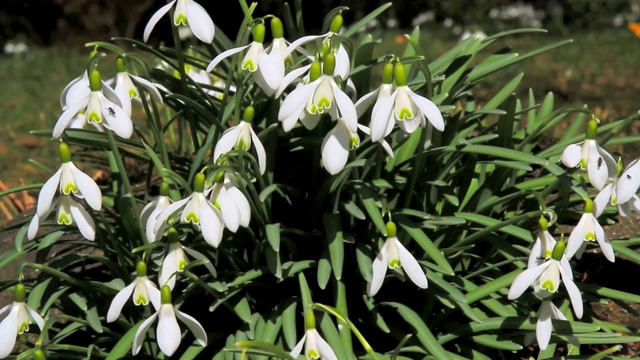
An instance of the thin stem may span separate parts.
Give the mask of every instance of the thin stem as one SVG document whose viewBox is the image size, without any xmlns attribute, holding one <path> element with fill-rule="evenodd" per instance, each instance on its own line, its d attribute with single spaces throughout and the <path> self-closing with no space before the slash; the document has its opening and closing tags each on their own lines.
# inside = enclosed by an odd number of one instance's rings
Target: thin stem
<svg viewBox="0 0 640 360">
<path fill-rule="evenodd" d="M 423 164 L 424 158 L 424 152 L 423 145 L 427 137 L 427 133 L 426 129 L 422 128 L 417 150 L 418 152 L 415 159 L 415 163 L 412 172 L 409 184 L 405 194 L 404 208 L 409 208 L 413 194 L 414 189 L 417 182 L 418 177 Z"/>
</svg>

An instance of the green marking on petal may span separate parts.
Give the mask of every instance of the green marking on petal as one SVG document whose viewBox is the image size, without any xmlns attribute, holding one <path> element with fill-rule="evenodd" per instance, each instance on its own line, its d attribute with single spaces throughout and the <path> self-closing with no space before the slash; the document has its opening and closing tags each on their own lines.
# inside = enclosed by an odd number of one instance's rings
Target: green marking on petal
<svg viewBox="0 0 640 360">
<path fill-rule="evenodd" d="M 552 280 L 548 279 L 541 284 L 541 289 L 546 290 L 550 292 L 555 292 L 556 290 L 556 288 L 554 283 Z"/>
<path fill-rule="evenodd" d="M 149 301 L 143 294 L 141 294 L 137 297 L 139 298 L 134 299 L 134 304 L 137 306 L 142 305 L 146 305 L 150 302 Z"/>
<path fill-rule="evenodd" d="M 589 232 L 585 234 L 585 241 L 594 241 L 596 240 L 595 235 L 593 232 Z"/>
<path fill-rule="evenodd" d="M 587 168 L 587 160 L 585 159 L 581 159 L 579 163 L 579 166 L 582 170 L 586 170 Z"/>
<path fill-rule="evenodd" d="M 326 97 L 323 97 L 319 99 L 319 100 L 316 104 L 318 111 L 322 112 L 322 109 L 327 109 L 331 108 L 332 104 L 330 100 Z"/>
<path fill-rule="evenodd" d="M 548 249 L 546 250 L 545 251 L 545 255 L 544 253 L 545 259 L 547 259 L 551 258 L 552 254 L 552 250 Z"/>
<path fill-rule="evenodd" d="M 255 65 L 252 60 L 246 60 L 242 65 L 242 70 L 249 70 L 250 72 L 254 72 L 257 70 Z"/>
<path fill-rule="evenodd" d="M 389 268 L 393 269 L 397 268 L 401 266 L 401 263 L 399 259 L 391 259 L 389 263 Z"/>
<path fill-rule="evenodd" d="M 188 262 L 184 260 L 180 260 L 178 263 L 177 270 L 178 272 L 182 272 L 184 268 L 188 265 Z"/>
<path fill-rule="evenodd" d="M 24 333 L 24 332 L 29 330 L 29 326 L 28 322 L 24 322 L 19 325 L 18 333 L 20 334 Z"/>
<path fill-rule="evenodd" d="M 138 92 L 133 89 L 129 89 L 129 92 L 128 92 L 131 98 L 137 98 L 138 96 Z"/>
<path fill-rule="evenodd" d="M 307 359 L 319 359 L 319 354 L 313 349 L 309 349 L 306 355 Z"/>
<path fill-rule="evenodd" d="M 217 200 L 213 202 L 213 205 L 219 210 L 221 210 L 221 207 L 218 201 Z"/>
<path fill-rule="evenodd" d="M 68 195 L 71 193 L 77 193 L 78 191 L 78 190 L 77 186 L 73 183 L 67 183 L 63 189 L 63 193 L 66 195 Z"/>
<path fill-rule="evenodd" d="M 181 24 L 186 26 L 188 23 L 186 15 L 187 14 L 175 14 L 175 18 L 174 23 L 175 25 L 179 25 Z"/>
<path fill-rule="evenodd" d="M 240 139 L 237 143 L 236 145 L 236 149 L 238 149 L 246 151 L 248 149 L 248 145 L 244 139 Z"/>
<path fill-rule="evenodd" d="M 410 109 L 406 108 L 402 108 L 399 113 L 398 116 L 398 120 L 401 121 L 409 119 L 412 119 L 414 116 Z"/>
<path fill-rule="evenodd" d="M 615 205 L 614 206 L 618 204 L 617 198 L 612 198 L 611 201 L 611 205 Z"/>
<path fill-rule="evenodd" d="M 307 108 L 307 112 L 310 114 L 314 114 L 314 116 L 317 112 L 318 114 L 318 110 L 316 106 L 317 105 L 311 104 L 312 105 Z"/>
<path fill-rule="evenodd" d="M 68 214 L 63 213 L 58 216 L 57 223 L 60 225 L 71 225 L 73 221 L 72 220 Z"/>
<path fill-rule="evenodd" d="M 193 212 L 189 212 L 185 218 L 186 222 L 188 223 L 190 222 L 194 224 L 199 224 L 199 220 L 198 215 Z"/>
<path fill-rule="evenodd" d="M 95 112 L 91 112 L 87 117 L 88 124 L 89 123 L 101 123 L 102 121 L 101 115 Z"/>
</svg>

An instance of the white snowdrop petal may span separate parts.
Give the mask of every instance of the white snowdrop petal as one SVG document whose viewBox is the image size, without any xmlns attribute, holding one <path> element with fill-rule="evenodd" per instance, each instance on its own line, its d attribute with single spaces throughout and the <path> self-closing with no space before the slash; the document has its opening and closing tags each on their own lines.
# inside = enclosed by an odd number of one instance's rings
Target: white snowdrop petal
<svg viewBox="0 0 640 360">
<path fill-rule="evenodd" d="M 388 256 L 387 251 L 390 241 L 394 241 L 388 238 L 380 251 L 374 260 L 372 266 L 372 276 L 371 280 L 368 284 L 368 295 L 373 296 L 377 294 L 383 283 L 386 273 L 388 266 Z"/>
<path fill-rule="evenodd" d="M 291 92 L 285 99 L 281 105 L 278 115 L 278 119 L 282 121 L 288 118 L 293 115 L 300 113 L 300 108 L 304 109 L 309 99 L 319 85 L 321 83 L 317 80 L 313 82 L 305 85 L 303 85 L 298 87 Z"/>
<path fill-rule="evenodd" d="M 215 26 L 210 16 L 203 7 L 194 1 L 187 1 L 186 15 L 189 26 L 194 35 L 201 41 L 209 45 L 213 41 L 215 34 Z"/>
<path fill-rule="evenodd" d="M 251 133 L 252 145 L 253 145 L 257 155 L 258 164 L 260 169 L 260 174 L 264 174 L 266 167 L 266 153 L 263 145 L 260 140 L 258 136 L 255 132 L 252 127 L 250 129 Z"/>
<path fill-rule="evenodd" d="M 536 338 L 541 350 L 546 349 L 549 343 L 552 331 L 552 319 L 549 307 L 554 305 L 551 305 L 549 300 L 544 300 L 541 305 L 540 310 L 538 317 L 538 321 L 536 325 Z"/>
<path fill-rule="evenodd" d="M 0 337 L 0 358 L 4 358 L 8 356 L 12 351 L 16 341 L 18 325 L 18 318 L 17 314 L 18 310 L 14 303 L 11 307 L 9 312 L 4 319 L 0 324 L 0 334 L 3 334 Z"/>
<path fill-rule="evenodd" d="M 235 233 L 238 229 L 240 224 L 240 215 L 238 209 L 233 200 L 226 192 L 225 190 L 221 190 L 217 198 L 225 225 L 229 230 Z"/>
<path fill-rule="evenodd" d="M 102 114 L 104 121 L 104 126 L 109 129 L 113 130 L 120 138 L 128 139 L 133 135 L 133 124 L 131 119 L 121 107 L 102 96 L 101 97 L 101 102 Z"/>
<path fill-rule="evenodd" d="M 611 197 L 613 188 L 613 184 L 607 184 L 598 194 L 594 200 L 594 206 L 595 210 L 594 214 L 596 218 L 600 216 L 603 212 L 608 204 Z"/>
<path fill-rule="evenodd" d="M 371 137 L 372 141 L 377 141 L 383 138 L 385 134 L 388 127 L 388 123 L 393 121 L 392 116 L 393 107 L 396 93 L 394 91 L 394 95 L 384 99 L 377 102 L 372 112 L 371 123 L 370 122 Z"/>
<path fill-rule="evenodd" d="M 268 95 L 272 95 L 280 86 L 283 79 L 285 71 L 284 64 L 279 58 L 277 54 L 270 55 L 265 53 L 261 53 L 258 58 L 258 65 L 259 71 L 261 75 L 265 81 L 267 85 L 271 90 Z"/>
<path fill-rule="evenodd" d="M 222 217 L 219 210 L 212 205 L 208 201 L 201 206 L 201 216 L 206 220 L 201 222 L 202 229 L 202 233 L 205 241 L 215 248 L 218 247 L 222 239 L 223 231 L 224 227 Z"/>
<path fill-rule="evenodd" d="M 230 196 L 237 207 L 239 211 L 240 217 L 240 225 L 244 227 L 248 227 L 250 222 L 251 216 L 251 208 L 249 203 L 247 199 L 244 195 L 238 188 L 234 187 L 229 187 L 227 190 L 227 194 Z"/>
<path fill-rule="evenodd" d="M 36 213 L 36 216 L 42 217 L 52 206 L 53 199 L 59 187 L 58 187 L 60 180 L 62 172 L 62 168 L 59 168 L 52 177 L 47 180 L 41 189 L 38 198 Z"/>
<path fill-rule="evenodd" d="M 338 123 L 326 136 L 321 148 L 322 160 L 325 169 L 332 175 L 339 173 L 344 167 L 348 159 L 348 151 L 350 138 L 348 134 L 346 136 Z"/>
<path fill-rule="evenodd" d="M 162 97 L 157 87 L 151 82 L 141 77 L 130 74 L 129 75 L 135 82 L 138 85 L 145 89 L 145 90 L 155 102 L 159 103 L 163 103 Z"/>
<path fill-rule="evenodd" d="M 207 335 L 201 324 L 193 317 L 178 310 L 175 310 L 175 314 L 177 318 L 183 322 L 190 330 L 194 335 L 197 340 L 201 346 L 207 346 Z"/>
<path fill-rule="evenodd" d="M 580 145 L 576 144 L 572 144 L 566 147 L 563 153 L 561 158 L 564 165 L 570 168 L 576 167 L 580 163 L 582 150 Z"/>
<path fill-rule="evenodd" d="M 640 187 L 640 161 L 636 160 L 627 167 L 621 176 L 618 181 L 616 190 L 618 203 L 625 203 L 631 199 L 635 195 L 638 190 L 638 187 Z"/>
<path fill-rule="evenodd" d="M 224 131 L 222 135 L 216 144 L 214 150 L 213 159 L 214 163 L 218 160 L 221 155 L 233 149 L 237 143 L 239 138 L 240 133 L 242 129 L 241 127 L 236 125 L 231 127 Z"/>
<path fill-rule="evenodd" d="M 62 134 L 64 130 L 68 127 L 71 121 L 76 115 L 79 111 L 87 107 L 89 100 L 89 96 L 67 105 L 69 106 L 63 112 L 57 121 L 52 132 L 52 138 L 59 138 Z"/>
<path fill-rule="evenodd" d="M 308 335 L 308 333 L 306 331 L 305 333 L 301 339 L 295 346 L 290 353 L 290 354 L 293 358 L 297 359 L 300 354 L 305 343 L 306 338 Z"/>
<path fill-rule="evenodd" d="M 433 126 L 435 128 L 440 131 L 443 131 L 445 126 L 444 121 L 442 114 L 436 105 L 431 101 L 423 97 L 416 94 L 412 91 L 408 90 L 409 95 L 415 104 L 421 112 Z"/>
<path fill-rule="evenodd" d="M 563 269 L 560 267 L 560 272 L 562 275 L 564 283 L 568 293 L 577 318 L 580 319 L 583 314 L 583 307 L 582 298 L 579 290 L 575 284 L 572 278 L 571 279 L 572 274 L 565 274 Z"/>
<path fill-rule="evenodd" d="M 143 37 L 144 42 L 148 41 L 150 34 L 155 26 L 162 16 L 166 14 L 176 1 L 175 0 L 163 6 L 157 11 L 154 13 L 145 27 Z"/>
<path fill-rule="evenodd" d="M 425 289 L 428 287 L 428 282 L 424 271 L 418 262 L 408 250 L 404 247 L 400 241 L 396 239 L 395 242 L 397 248 L 400 261 L 402 267 L 405 272 L 412 281 L 420 288 Z"/>
<path fill-rule="evenodd" d="M 216 56 L 209 64 L 206 69 L 206 72 L 211 72 L 220 62 L 226 58 L 243 51 L 243 50 L 247 49 L 250 45 L 247 45 L 236 48 L 233 48 L 225 51 Z"/>
<path fill-rule="evenodd" d="M 311 64 L 293 70 L 286 74 L 282 80 L 280 85 L 275 94 L 275 98 L 278 98 L 287 87 L 295 80 L 301 76 L 311 68 Z"/>
<path fill-rule="evenodd" d="M 90 207 L 97 211 L 101 210 L 102 200 L 102 195 L 100 190 L 98 186 L 93 179 L 83 172 L 78 169 L 74 164 L 70 164 L 70 168 L 73 174 L 76 185 L 81 193 L 84 199 Z"/>
<path fill-rule="evenodd" d="M 536 281 L 536 280 L 542 273 L 550 264 L 552 262 L 548 261 L 544 263 L 531 269 L 527 269 L 516 277 L 513 282 L 509 290 L 508 297 L 509 300 L 513 300 L 521 296 L 524 291 Z"/>
<path fill-rule="evenodd" d="M 323 360 L 337 360 L 337 357 L 335 353 L 328 343 L 317 333 L 317 330 L 313 330 L 315 331 L 315 338 L 317 347 Z"/>
<path fill-rule="evenodd" d="M 181 341 L 181 331 L 175 315 L 173 305 L 169 304 L 163 304 L 158 312 L 158 325 L 156 335 L 159 348 L 165 355 L 170 356 L 176 351 Z"/>
<path fill-rule="evenodd" d="M 615 254 L 612 246 L 604 230 L 600 224 L 596 223 L 595 229 L 595 233 L 596 239 L 602 251 L 604 256 L 611 262 L 615 262 Z"/>
<path fill-rule="evenodd" d="M 567 258 L 571 259 L 575 255 L 579 248 L 583 245 L 586 234 L 586 223 L 589 219 L 587 216 L 591 214 L 583 214 L 583 215 L 578 223 L 574 228 L 570 234 L 566 249 L 566 254 Z"/>
<path fill-rule="evenodd" d="M 357 123 L 358 115 L 355 106 L 352 101 L 337 85 L 333 79 L 330 79 L 330 83 L 333 91 L 335 101 L 338 108 L 346 126 L 349 131 L 353 133 L 357 133 Z"/>
<path fill-rule="evenodd" d="M 135 281 L 130 284 L 118 292 L 112 301 L 108 310 L 106 319 L 109 323 L 113 322 L 118 319 L 122 309 L 133 292 L 136 284 Z"/>
<path fill-rule="evenodd" d="M 377 97 L 380 89 L 379 87 L 374 90 L 373 91 L 366 94 L 356 101 L 355 105 L 358 116 L 358 118 L 362 116 L 367 109 L 377 100 Z"/>
<path fill-rule="evenodd" d="M 70 211 L 75 222 L 80 232 L 86 239 L 91 241 L 95 239 L 95 225 L 93 220 L 87 211 L 81 206 L 73 201 L 70 206 Z"/>
<path fill-rule="evenodd" d="M 186 198 L 175 202 L 165 208 L 158 216 L 155 223 L 154 229 L 154 233 L 157 233 L 160 228 L 167 220 L 171 215 L 181 208 L 186 205 L 186 203 L 190 201 L 193 195 L 191 195 Z"/>
</svg>

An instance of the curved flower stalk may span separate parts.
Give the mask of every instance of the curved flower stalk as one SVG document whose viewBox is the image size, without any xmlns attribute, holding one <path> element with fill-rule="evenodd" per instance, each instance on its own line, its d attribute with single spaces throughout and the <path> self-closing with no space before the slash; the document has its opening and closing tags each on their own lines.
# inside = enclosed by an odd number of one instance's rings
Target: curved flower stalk
<svg viewBox="0 0 640 360">
<path fill-rule="evenodd" d="M 47 218 L 54 209 L 57 209 L 56 221 L 58 225 L 73 225 L 77 227 L 84 238 L 91 241 L 95 239 L 95 224 L 89 213 L 69 195 L 62 195 L 54 200 L 49 209 L 41 216 L 36 214 L 32 219 L 29 225 L 27 233 L 27 239 L 32 240 L 35 238 L 41 222 Z"/>
<path fill-rule="evenodd" d="M 551 258 L 553 249 L 557 242 L 549 232 L 548 229 L 549 224 L 545 217 L 541 216 L 538 223 L 538 235 L 532 247 L 528 260 L 528 269 L 533 268 L 541 264 Z"/>
<path fill-rule="evenodd" d="M 292 350 L 290 353 L 292 357 L 297 359 L 304 346 L 304 357 L 309 360 L 314 359 L 333 360 L 337 360 L 337 356 L 331 347 L 320 335 L 316 329 L 316 323 L 312 308 L 311 310 L 310 308 L 305 316 L 305 324 L 306 330 L 305 334 Z"/>
<path fill-rule="evenodd" d="M 548 346 L 553 328 L 552 320 L 560 320 L 567 321 L 566 316 L 554 305 L 552 301 L 548 299 L 544 299 L 541 304 L 537 314 L 538 316 L 538 321 L 536 322 L 535 337 L 541 350 L 545 350 Z M 579 346 L 578 339 L 574 336 L 568 334 L 567 338 L 572 345 Z M 534 339 L 528 333 L 525 338 L 525 343 L 531 343 Z"/>
<path fill-rule="evenodd" d="M 388 268 L 395 269 L 401 266 L 408 276 L 419 288 L 424 289 L 428 288 L 428 282 L 424 271 L 418 262 L 413 256 L 401 243 L 396 237 L 397 231 L 396 224 L 390 221 L 386 224 L 387 234 L 387 238 L 382 248 L 373 262 L 373 271 L 372 278 L 368 285 L 368 296 L 375 296 L 381 287 Z"/>
<path fill-rule="evenodd" d="M 265 49 L 263 44 L 265 35 L 265 26 L 261 23 L 257 23 L 252 30 L 253 40 L 251 44 L 244 46 L 227 50 L 216 56 L 206 68 L 207 73 L 211 71 L 223 60 L 228 57 L 248 49 L 246 54 L 241 63 L 242 70 L 251 72 L 253 77 L 256 82 L 268 96 L 273 95 L 279 87 L 284 76 L 285 67 L 283 61 L 281 61 L 277 53 L 269 54 Z"/>
<path fill-rule="evenodd" d="M 115 81 L 114 91 L 118 96 L 122 104 L 123 109 L 127 114 L 130 117 L 132 113 L 132 105 L 131 100 L 140 98 L 140 93 L 138 86 L 145 90 L 155 102 L 159 103 L 163 102 L 160 92 L 154 84 L 144 78 L 133 75 L 127 72 L 127 71 L 124 59 L 118 58 L 116 61 L 117 73 Z"/>
<path fill-rule="evenodd" d="M 162 263 L 158 280 L 161 285 L 168 285 L 170 289 L 174 288 L 176 282 L 176 278 L 175 274 L 182 272 L 185 266 L 189 265 L 189 261 L 185 253 L 186 252 L 195 259 L 204 261 L 205 266 L 215 278 L 216 274 L 216 270 L 206 256 L 197 251 L 181 245 L 177 231 L 173 228 L 169 228 L 167 236 L 169 243 L 167 253 Z"/>
<path fill-rule="evenodd" d="M 617 174 L 617 167 L 616 162 L 612 156 L 598 144 L 595 139 L 597 132 L 598 122 L 595 117 L 588 122 L 585 140 L 581 143 L 569 145 L 563 152 L 561 159 L 564 165 L 570 168 L 579 166 L 582 170 L 587 170 L 589 181 L 596 189 L 602 190 L 605 185 L 608 178 L 615 178 Z"/>
<path fill-rule="evenodd" d="M 329 53 L 325 55 L 323 65 L 318 61 L 314 61 L 310 69 L 310 82 L 295 89 L 286 97 L 281 106 L 277 117 L 282 123 L 285 132 L 290 131 L 299 120 L 308 129 L 313 129 L 318 123 L 322 114 L 326 112 L 334 119 L 342 118 L 350 132 L 357 133 L 357 112 L 355 106 L 351 100 L 338 86 L 334 78 L 335 62 L 335 56 Z"/>
<path fill-rule="evenodd" d="M 171 302 L 171 289 L 166 285 L 161 288 L 161 304 L 158 310 L 140 325 L 134 336 L 132 351 L 133 355 L 136 355 L 142 347 L 143 339 L 153 322 L 158 318 L 158 325 L 156 331 L 158 345 L 160 349 L 165 355 L 170 356 L 174 354 L 180 344 L 182 335 L 177 319 L 184 323 L 194 335 L 201 346 L 206 346 L 207 342 L 207 336 L 201 324 L 194 318 L 176 309 Z"/>
<path fill-rule="evenodd" d="M 622 171 L 622 161 L 620 158 L 617 165 L 618 175 L 612 179 L 613 181 L 604 187 L 599 193 L 594 200 L 595 206 L 595 217 L 599 217 L 602 214 L 608 203 L 614 206 L 617 205 L 620 215 L 627 217 L 631 210 L 640 211 L 640 199 L 636 194 L 637 190 L 640 185 L 640 163 L 637 159 L 628 165 L 624 171 Z"/>
<path fill-rule="evenodd" d="M 133 302 L 136 306 L 152 304 L 156 310 L 160 308 L 160 292 L 156 286 L 146 277 L 147 269 L 146 264 L 141 261 L 137 264 L 136 271 L 136 279 L 130 284 L 118 292 L 112 301 L 107 314 L 107 322 L 113 322 L 117 320 L 127 300 L 131 297 Z"/>
<path fill-rule="evenodd" d="M 372 113 L 370 128 L 371 128 L 372 140 L 376 141 L 390 133 L 394 123 L 407 133 L 412 133 L 419 127 L 427 127 L 427 121 L 437 130 L 443 131 L 445 126 L 443 117 L 438 108 L 433 102 L 413 92 L 408 86 L 406 71 L 404 65 L 397 62 L 394 66 L 394 78 L 397 86 L 391 95 L 378 102 Z"/>
<path fill-rule="evenodd" d="M 223 154 L 233 149 L 241 149 L 246 151 L 250 150 L 253 144 L 257 158 L 261 174 L 264 174 L 266 167 L 266 155 L 264 147 L 251 125 L 254 117 L 255 111 L 252 105 L 244 109 L 243 118 L 238 125 L 233 126 L 224 131 L 214 149 L 213 158 L 215 164 Z"/>
<path fill-rule="evenodd" d="M 597 241 L 600 246 L 603 253 L 610 262 L 615 262 L 615 255 L 612 246 L 604 230 L 597 220 L 595 214 L 596 209 L 592 200 L 588 199 L 585 202 L 583 215 L 578 223 L 573 230 L 569 238 L 567 249 L 567 256 L 570 258 L 575 255 L 579 259 L 586 247 L 588 242 Z"/>
<path fill-rule="evenodd" d="M 360 141 L 359 136 L 355 133 L 350 131 L 342 118 L 336 120 L 336 126 L 328 132 L 323 141 L 321 149 L 322 157 L 322 161 L 325 168 L 332 176 L 340 172 L 346 164 L 348 159 L 349 151 L 359 147 Z"/>
<path fill-rule="evenodd" d="M 202 232 L 205 241 L 216 248 L 221 243 L 224 226 L 222 215 L 218 209 L 205 197 L 204 190 L 205 176 L 201 172 L 195 175 L 194 184 L 194 192 L 186 198 L 175 202 L 165 208 L 158 216 L 155 223 L 153 231 L 158 234 L 161 228 L 166 225 L 169 217 L 178 210 L 183 209 L 180 216 L 180 223 L 191 223 L 197 230 Z"/>
<path fill-rule="evenodd" d="M 527 269 L 516 277 L 509 290 L 508 299 L 513 300 L 519 298 L 529 286 L 533 285 L 535 293 L 542 297 L 548 297 L 550 294 L 558 291 L 560 284 L 562 278 L 568 293 L 577 318 L 581 318 L 583 313 L 582 297 L 572 278 L 572 272 L 566 254 L 565 256 L 566 243 L 562 241 L 556 243 L 553 249 L 551 258 L 543 263 L 532 268 Z"/>
<path fill-rule="evenodd" d="M 175 26 L 183 25 L 188 26 L 195 36 L 201 41 L 208 44 L 212 43 L 215 33 L 215 27 L 213 22 L 209 15 L 204 8 L 193 0 L 173 0 L 154 13 L 144 29 L 143 40 L 147 42 L 153 29 L 162 16 L 164 15 L 175 5 L 173 16 L 173 22 Z"/>
<path fill-rule="evenodd" d="M 25 286 L 19 282 L 15 288 L 13 303 L 0 309 L 0 358 L 4 358 L 10 355 L 14 347 L 18 334 L 21 334 L 29 330 L 29 324 L 34 321 L 42 332 L 45 324 L 44 319 L 34 310 L 27 306 L 25 302 L 26 294 Z"/>
<path fill-rule="evenodd" d="M 145 232 L 148 242 L 151 243 L 157 241 L 161 237 L 165 230 L 165 228 L 161 226 L 158 230 L 155 230 L 155 226 L 158 217 L 172 202 L 169 196 L 169 185 L 163 182 L 160 187 L 160 195 L 144 207 L 141 213 L 141 224 L 143 224 L 145 228 Z"/>
<path fill-rule="evenodd" d="M 85 110 L 88 123 L 103 123 L 105 127 L 113 131 L 122 138 L 130 138 L 133 132 L 133 125 L 130 118 L 122 107 L 121 101 L 116 93 L 108 86 L 103 83 L 100 78 L 100 73 L 96 70 L 92 70 L 89 77 L 91 92 L 83 98 L 75 99 L 67 104 L 68 105 L 59 118 L 54 128 L 52 135 L 55 138 L 59 138 L 65 128 L 69 126 L 71 121 L 79 112 Z"/>
<path fill-rule="evenodd" d="M 230 177 L 226 174 L 219 174 L 219 179 L 209 191 L 210 198 L 215 207 L 219 209 L 226 227 L 234 233 L 238 230 L 239 226 L 248 227 L 251 219 L 251 210 L 249 202 L 241 191 L 232 184 Z"/>
</svg>

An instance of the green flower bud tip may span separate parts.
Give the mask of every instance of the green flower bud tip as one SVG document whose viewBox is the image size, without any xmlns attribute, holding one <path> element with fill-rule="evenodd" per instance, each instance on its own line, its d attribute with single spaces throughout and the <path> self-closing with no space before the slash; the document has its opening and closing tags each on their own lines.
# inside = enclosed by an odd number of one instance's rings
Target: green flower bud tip
<svg viewBox="0 0 640 360">
<path fill-rule="evenodd" d="M 169 286 L 167 285 L 163 285 L 161 289 L 161 303 L 162 305 L 171 304 L 171 290 Z"/>
<path fill-rule="evenodd" d="M 147 273 L 147 268 L 146 264 L 142 261 L 141 261 L 137 264 L 136 271 L 137 277 L 145 277 Z"/>
<path fill-rule="evenodd" d="M 624 169 L 623 163 L 622 161 L 622 157 L 619 157 L 617 163 L 617 173 L 619 178 L 621 176 Z"/>
<path fill-rule="evenodd" d="M 316 328 L 316 322 L 314 314 L 312 309 L 309 309 L 305 317 L 305 325 L 307 330 L 311 330 Z"/>
<path fill-rule="evenodd" d="M 334 33 L 339 33 L 342 27 L 343 23 L 343 18 L 341 14 L 338 14 L 332 19 L 330 27 L 330 31 Z"/>
<path fill-rule="evenodd" d="M 124 59 L 120 57 L 118 57 L 116 61 L 116 64 L 117 72 L 121 73 L 127 71 Z"/>
<path fill-rule="evenodd" d="M 21 303 L 25 301 L 26 296 L 26 292 L 25 287 L 22 283 L 18 283 L 15 287 L 14 298 L 14 302 L 16 302 Z"/>
<path fill-rule="evenodd" d="M 394 70 L 394 64 L 390 63 L 386 63 L 384 67 L 383 72 L 382 83 L 385 84 L 391 84 L 393 80 Z"/>
<path fill-rule="evenodd" d="M 390 221 L 386 224 L 387 237 L 389 238 L 396 237 L 397 235 L 397 228 L 394 222 Z"/>
<path fill-rule="evenodd" d="M 562 241 L 558 241 L 560 242 L 557 242 L 553 249 L 552 256 L 551 256 L 553 260 L 560 261 L 562 258 L 565 252 L 566 248 L 566 242 Z"/>
<path fill-rule="evenodd" d="M 310 81 L 314 81 L 318 79 L 320 76 L 322 72 L 322 67 L 319 61 L 314 61 L 311 66 L 310 71 Z"/>
<path fill-rule="evenodd" d="M 597 132 L 598 122 L 595 118 L 593 118 L 588 122 L 586 132 L 586 139 L 591 140 L 595 139 L 596 137 Z"/>
<path fill-rule="evenodd" d="M 251 123 L 253 119 L 255 114 L 255 110 L 253 106 L 248 106 L 245 110 L 243 114 L 243 121 L 250 123 Z"/>
<path fill-rule="evenodd" d="M 160 195 L 163 196 L 169 196 L 170 187 L 168 183 L 164 182 L 162 182 L 160 186 Z"/>
<path fill-rule="evenodd" d="M 594 203 L 591 199 L 587 199 L 585 202 L 584 207 L 584 213 L 593 213 L 594 209 Z"/>
<path fill-rule="evenodd" d="M 90 86 L 91 91 L 100 91 L 102 87 L 101 77 L 99 71 L 95 69 L 94 69 L 90 72 L 89 76 L 89 80 Z"/>
<path fill-rule="evenodd" d="M 324 62 L 323 71 L 324 75 L 331 76 L 333 75 L 335 68 L 335 55 L 331 53 L 330 53 L 324 56 Z"/>
<path fill-rule="evenodd" d="M 547 230 L 549 225 L 547 220 L 545 217 L 541 216 L 538 223 L 540 230 L 545 231 Z"/>
<path fill-rule="evenodd" d="M 283 25 L 281 20 L 277 17 L 273 17 L 271 20 L 271 31 L 274 39 L 275 38 L 282 38 L 284 37 L 283 32 Z"/>
<path fill-rule="evenodd" d="M 176 229 L 172 227 L 170 228 L 169 229 L 167 233 L 168 239 L 168 240 L 170 243 L 174 243 L 179 242 L 179 235 Z"/>
<path fill-rule="evenodd" d="M 202 193 L 204 190 L 205 180 L 205 176 L 203 173 L 199 173 L 195 175 L 194 182 L 194 192 L 197 192 Z"/>
<path fill-rule="evenodd" d="M 34 360 L 46 360 L 46 358 L 45 353 L 40 349 L 36 349 L 34 353 Z"/>
<path fill-rule="evenodd" d="M 264 42 L 265 34 L 265 28 L 264 24 L 260 23 L 259 23 L 254 26 L 254 27 L 252 31 L 253 41 L 258 43 L 262 43 Z"/>
<path fill-rule="evenodd" d="M 396 63 L 394 67 L 394 75 L 397 87 L 398 86 L 406 86 L 408 82 L 407 79 L 406 71 L 404 65 L 401 63 Z"/>
<path fill-rule="evenodd" d="M 71 161 L 71 157 L 70 150 L 67 144 L 65 143 L 60 143 L 59 148 L 59 156 L 62 163 L 67 163 Z"/>
</svg>

